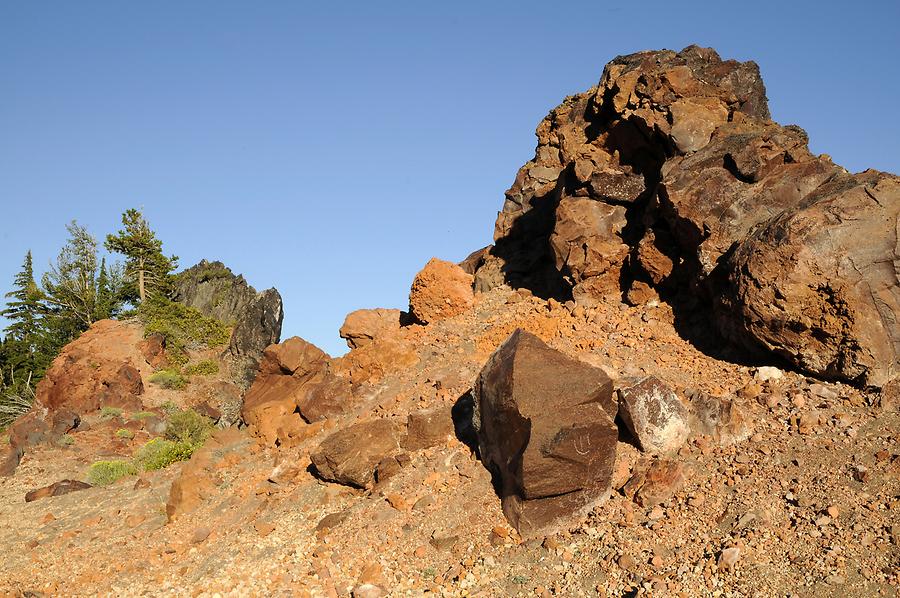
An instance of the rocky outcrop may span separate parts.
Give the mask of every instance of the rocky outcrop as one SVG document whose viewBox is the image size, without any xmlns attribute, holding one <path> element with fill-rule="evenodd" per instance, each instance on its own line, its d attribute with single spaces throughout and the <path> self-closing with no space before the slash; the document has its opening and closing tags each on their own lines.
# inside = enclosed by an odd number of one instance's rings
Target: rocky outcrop
<svg viewBox="0 0 900 598">
<path fill-rule="evenodd" d="M 718 297 L 717 319 L 730 339 L 753 346 L 760 344 L 805 370 L 827 378 L 836 378 L 881 386 L 897 375 L 900 352 L 900 305 L 898 229 L 900 225 L 900 178 L 869 170 L 857 175 L 843 174 L 824 184 L 795 206 L 772 219 L 740 243 L 725 263 L 726 280 Z"/>
<path fill-rule="evenodd" d="M 392 419 L 377 419 L 357 423 L 336 432 L 326 438 L 310 456 L 312 462 L 320 476 L 327 480 L 363 488 L 373 483 L 376 468 L 383 459 L 399 452 L 403 434 L 403 423 Z"/>
<path fill-rule="evenodd" d="M 263 350 L 270 345 L 280 341 L 283 312 L 281 296 L 275 288 L 258 293 L 242 276 L 234 274 L 220 262 L 208 262 L 204 260 L 178 274 L 174 299 L 198 310 L 205 315 L 233 325 L 233 330 L 228 349 L 230 354 L 248 362 L 248 371 L 253 372 Z"/>
<path fill-rule="evenodd" d="M 475 387 L 475 413 L 473 417 L 483 463 L 499 477 L 503 510 L 509 522 L 526 536 L 593 505 L 607 496 L 611 486 L 618 434 L 614 421 L 617 409 L 611 381 L 602 370 L 572 359 L 549 347 L 536 337 L 518 329 L 490 357 L 478 377 Z"/>
<path fill-rule="evenodd" d="M 353 349 L 365 346 L 377 338 L 390 335 L 399 332 L 404 313 L 397 309 L 374 308 L 376 309 L 362 309 L 354 311 L 347 315 L 339 332 L 340 337 L 346 340 L 349 347 Z"/>
<path fill-rule="evenodd" d="M 353 404 L 350 383 L 346 378 L 337 376 L 333 371 L 330 357 L 317 347 L 298 337 L 293 337 L 278 345 L 271 345 L 265 349 L 256 379 L 244 398 L 242 417 L 251 429 L 252 433 L 271 446 L 291 445 L 305 437 L 310 431 L 309 424 L 342 414 Z"/>
<path fill-rule="evenodd" d="M 140 374 L 133 359 L 136 345 L 140 343 L 140 333 L 136 328 L 113 320 L 98 321 L 75 340 L 67 345 L 54 361 L 37 387 L 35 393 L 35 404 L 53 413 L 65 409 L 83 415 L 107 406 L 140 411 L 142 406 L 140 398 L 144 390 Z"/>
<path fill-rule="evenodd" d="M 663 295 L 682 309 L 715 310 L 714 324 L 725 337 L 750 350 L 774 353 L 813 375 L 878 386 L 896 374 L 900 354 L 896 260 L 898 177 L 872 172 L 851 176 L 825 156 L 811 155 L 801 128 L 772 123 L 758 66 L 751 62 L 724 61 L 712 50 L 691 46 L 680 52 L 649 51 L 616 58 L 606 66 L 598 86 L 565 100 L 538 125 L 536 156 L 521 168 L 495 224 L 495 245 L 465 262 L 475 269 L 475 290 L 484 290 L 502 283 L 585 304 L 612 294 L 637 304 Z"/>
<path fill-rule="evenodd" d="M 455 316 L 471 308 L 473 304 L 473 277 L 456 264 L 432 258 L 416 276 L 410 289 L 410 313 L 416 320 L 424 324 L 435 322 Z"/>
</svg>

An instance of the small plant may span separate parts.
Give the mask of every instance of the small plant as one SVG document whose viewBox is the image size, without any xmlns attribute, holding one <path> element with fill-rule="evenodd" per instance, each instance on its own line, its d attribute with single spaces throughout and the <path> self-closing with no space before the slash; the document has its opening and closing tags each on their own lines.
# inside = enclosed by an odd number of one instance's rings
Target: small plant
<svg viewBox="0 0 900 598">
<path fill-rule="evenodd" d="M 174 402 L 168 399 L 161 407 L 166 415 L 170 416 L 180 411 L 180 407 Z"/>
<path fill-rule="evenodd" d="M 172 441 L 191 445 L 198 447 L 204 443 L 214 429 L 213 421 L 190 409 L 172 414 L 169 419 L 165 433 L 165 438 Z"/>
<path fill-rule="evenodd" d="M 165 389 L 174 390 L 182 390 L 186 387 L 188 382 L 186 378 L 178 372 L 174 370 L 163 369 L 156 372 L 150 377 L 149 381 Z"/>
<path fill-rule="evenodd" d="M 517 575 L 512 575 L 510 579 L 511 579 L 512 583 L 519 585 L 524 585 L 529 582 L 529 577 L 525 575 L 515 574 Z"/>
<path fill-rule="evenodd" d="M 131 463 L 127 461 L 99 461 L 94 463 L 89 467 L 86 477 L 88 483 L 94 486 L 103 486 L 111 484 L 126 476 L 136 475 L 138 472 L 136 467 Z"/>
<path fill-rule="evenodd" d="M 187 366 L 183 370 L 186 375 L 213 375 L 219 373 L 219 366 L 217 362 L 213 360 L 203 360 Z"/>
<path fill-rule="evenodd" d="M 58 444 L 62 446 L 71 446 L 75 444 L 75 439 L 70 435 L 66 434 L 58 439 Z"/>
<path fill-rule="evenodd" d="M 138 421 L 146 419 L 154 418 L 160 416 L 157 413 L 148 411 L 139 412 L 133 413 L 128 416 L 128 419 L 133 420 L 138 420 Z"/>
<path fill-rule="evenodd" d="M 122 439 L 130 440 L 134 438 L 134 434 L 131 430 L 124 428 L 119 428 L 115 433 L 115 437 Z"/>
<path fill-rule="evenodd" d="M 176 462 L 189 459 L 195 450 L 200 447 L 187 443 L 175 442 L 161 438 L 155 438 L 147 443 L 135 453 L 135 461 L 144 471 L 152 471 L 165 468 Z"/>
<path fill-rule="evenodd" d="M 436 570 L 432 567 L 428 567 L 424 569 L 421 571 L 423 577 L 427 579 L 431 579 L 434 578 L 436 574 Z"/>
<path fill-rule="evenodd" d="M 120 408 L 116 407 L 105 406 L 101 408 L 101 417 L 105 419 L 110 419 L 120 417 L 124 411 Z"/>
</svg>

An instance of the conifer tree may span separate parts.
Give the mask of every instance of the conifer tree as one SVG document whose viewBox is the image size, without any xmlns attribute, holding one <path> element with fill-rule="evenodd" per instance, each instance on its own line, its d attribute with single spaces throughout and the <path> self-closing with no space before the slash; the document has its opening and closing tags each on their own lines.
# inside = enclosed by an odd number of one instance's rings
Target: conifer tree
<svg viewBox="0 0 900 598">
<path fill-rule="evenodd" d="M 56 263 L 52 264 L 42 280 L 53 321 L 51 327 L 55 341 L 67 342 L 89 327 L 95 320 L 97 301 L 97 276 L 98 272 L 96 239 L 74 220 L 66 227 L 71 237 L 58 255 Z"/>
<path fill-rule="evenodd" d="M 122 216 L 122 224 L 124 228 L 114 235 L 107 235 L 105 246 L 108 251 L 114 251 L 125 256 L 125 287 L 123 299 L 131 303 L 139 302 L 143 303 L 149 296 L 156 294 L 166 294 L 170 291 L 172 283 L 172 272 L 178 265 L 178 257 L 163 255 L 162 244 L 140 210 L 129 209 Z"/>
<path fill-rule="evenodd" d="M 3 365 L 6 382 L 11 385 L 18 383 L 23 376 L 37 381 L 42 376 L 52 357 L 45 354 L 46 334 L 42 317 L 46 309 L 44 294 L 38 286 L 34 278 L 32 255 L 28 250 L 21 271 L 14 277 L 14 290 L 6 294 L 7 306 L 0 314 L 10 322 L 5 329 L 6 336 L 3 343 Z"/>
</svg>

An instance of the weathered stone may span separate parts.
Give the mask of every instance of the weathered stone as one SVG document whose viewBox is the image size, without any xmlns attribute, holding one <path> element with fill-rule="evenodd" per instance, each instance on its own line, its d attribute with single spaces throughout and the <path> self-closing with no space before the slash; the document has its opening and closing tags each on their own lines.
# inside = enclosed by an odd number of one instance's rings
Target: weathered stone
<svg viewBox="0 0 900 598">
<path fill-rule="evenodd" d="M 619 414 L 643 451 L 653 453 L 666 453 L 678 450 L 690 433 L 689 412 L 670 388 L 657 378 L 650 376 L 619 390 Z"/>
<path fill-rule="evenodd" d="M 680 462 L 669 460 L 655 460 L 645 469 L 639 469 L 626 484 L 623 489 L 624 494 L 633 499 L 641 505 L 647 507 L 655 506 L 669 500 L 682 487 L 685 481 L 685 472 L 684 467 Z"/>
<path fill-rule="evenodd" d="M 728 277 L 719 299 L 718 320 L 724 333 L 737 342 L 775 352 L 805 371 L 821 376 L 880 386 L 895 376 L 900 368 L 900 287 L 894 265 L 900 257 L 895 237 L 900 216 L 900 178 L 875 171 L 837 176 L 761 227 L 736 248 L 725 266 Z"/>
<path fill-rule="evenodd" d="M 24 451 L 21 447 L 16 447 L 10 444 L 6 444 L 0 447 L 0 477 L 4 477 L 11 476 L 15 471 L 18 466 Z"/>
<path fill-rule="evenodd" d="M 691 405 L 694 426 L 699 433 L 711 436 L 723 444 L 731 444 L 744 440 L 749 437 L 752 431 L 747 420 L 739 407 L 729 398 L 709 396 L 701 393 L 692 400 Z"/>
<path fill-rule="evenodd" d="M 346 412 L 353 404 L 349 379 L 334 375 L 329 357 L 315 346 L 296 336 L 279 345 L 272 345 L 266 348 L 258 376 L 244 398 L 241 414 L 253 434 L 270 446 L 293 445 L 312 433 L 308 425 Z"/>
<path fill-rule="evenodd" d="M 140 350 L 149 365 L 155 369 L 160 369 L 164 367 L 167 362 L 165 350 L 166 342 L 165 336 L 161 334 L 152 334 L 144 339 L 140 346 Z"/>
<path fill-rule="evenodd" d="M 473 277 L 465 272 L 456 264 L 432 258 L 416 276 L 410 289 L 410 312 L 415 319 L 424 324 L 436 322 L 463 313 L 473 306 Z"/>
<path fill-rule="evenodd" d="M 439 445 L 446 442 L 447 437 L 454 433 L 454 425 L 450 406 L 441 406 L 409 413 L 407 421 L 407 433 L 403 445 L 406 450 L 415 451 Z"/>
<path fill-rule="evenodd" d="M 504 512 L 511 524 L 524 534 L 529 534 L 591 506 L 608 495 L 613 471 L 618 430 L 613 422 L 616 412 L 611 381 L 603 371 L 568 357 L 544 344 L 539 338 L 518 329 L 492 355 L 482 370 L 475 385 L 475 422 L 483 463 L 498 474 L 502 487 L 501 494 Z"/>
<path fill-rule="evenodd" d="M 403 312 L 397 309 L 389 309 L 378 308 L 374 309 L 363 309 L 354 311 L 347 315 L 339 332 L 340 337 L 345 339 L 352 350 L 370 343 L 377 337 L 393 334 L 399 331 Z"/>
<path fill-rule="evenodd" d="M 25 502 L 32 502 L 43 498 L 59 496 L 70 493 L 91 488 L 91 485 L 80 481 L 68 479 L 64 479 L 44 487 L 30 491 L 25 496 Z"/>
<path fill-rule="evenodd" d="M 402 438 L 402 423 L 392 419 L 376 419 L 357 423 L 336 432 L 327 437 L 310 456 L 318 474 L 324 479 L 343 484 L 364 488 L 373 482 L 375 469 L 381 460 L 399 452 Z"/>
<path fill-rule="evenodd" d="M 227 428 L 215 431 L 202 447 L 193 454 L 190 460 L 183 465 L 180 472 L 171 485 L 166 507 L 167 518 L 170 522 L 192 512 L 216 494 L 218 485 L 222 483 L 218 478 L 216 472 L 223 460 L 229 459 L 231 463 L 240 462 L 241 456 L 245 454 L 250 440 L 236 428 Z"/>
<path fill-rule="evenodd" d="M 329 360 L 329 356 L 323 351 L 311 343 L 299 337 L 294 336 L 278 344 L 272 344 L 264 349 L 259 371 L 259 375 L 293 375 L 299 378 L 307 378 L 319 370 Z"/>
</svg>

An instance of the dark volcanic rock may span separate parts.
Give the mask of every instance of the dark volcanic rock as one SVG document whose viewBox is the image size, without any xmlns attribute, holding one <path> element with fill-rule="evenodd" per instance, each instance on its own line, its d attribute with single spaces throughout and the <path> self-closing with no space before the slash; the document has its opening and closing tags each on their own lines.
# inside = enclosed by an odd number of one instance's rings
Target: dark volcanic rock
<svg viewBox="0 0 900 598">
<path fill-rule="evenodd" d="M 376 468 L 382 460 L 400 452 L 403 429 L 402 423 L 392 419 L 378 419 L 357 423 L 334 433 L 326 438 L 310 456 L 312 462 L 320 476 L 327 480 L 363 488 L 373 482 Z"/>
<path fill-rule="evenodd" d="M 570 358 L 544 344 L 539 338 L 518 329 L 492 355 L 482 370 L 475 385 L 475 422 L 482 460 L 500 479 L 503 510 L 511 524 L 524 534 L 531 534 L 559 520 L 591 506 L 609 493 L 614 464 L 618 431 L 613 421 L 616 411 L 611 381 L 603 371 Z"/>
<path fill-rule="evenodd" d="M 25 497 L 25 502 L 32 502 L 43 498 L 59 496 L 70 493 L 91 488 L 91 485 L 77 480 L 64 479 L 44 487 L 34 490 L 28 492 Z"/>
<path fill-rule="evenodd" d="M 704 319 L 728 340 L 760 354 L 775 353 L 798 368 L 818 376 L 878 386 L 897 374 L 900 345 L 897 245 L 898 178 L 874 171 L 851 176 L 827 157 L 811 154 L 806 133 L 797 126 L 782 126 L 770 120 L 764 88 L 756 63 L 723 60 L 712 50 L 691 46 L 679 52 L 653 50 L 616 58 L 606 66 L 598 86 L 567 99 L 539 123 L 535 156 L 519 170 L 495 224 L 495 246 L 466 262 L 475 269 L 475 290 L 482 291 L 504 283 L 583 304 L 611 295 L 622 295 L 631 305 L 663 297 L 680 310 L 716 311 L 716 319 Z"/>
<path fill-rule="evenodd" d="M 771 350 L 806 371 L 827 378 L 840 378 L 879 387 L 897 375 L 900 356 L 900 304 L 898 227 L 900 223 L 900 177 L 872 171 L 854 175 L 842 175 L 820 187 L 801 202 L 763 225 L 738 246 L 726 263 L 727 281 L 719 296 L 717 315 L 722 329 L 733 340 Z"/>
<path fill-rule="evenodd" d="M 277 290 L 271 289 L 259 293 L 241 276 L 235 275 L 220 262 L 209 262 L 205 260 L 179 273 L 175 291 L 175 300 L 197 309 L 203 314 L 234 325 L 233 331 L 228 350 L 231 354 L 248 362 L 248 372 L 254 373 L 262 351 L 268 346 L 279 342 L 283 317 L 282 300 Z"/>
</svg>

